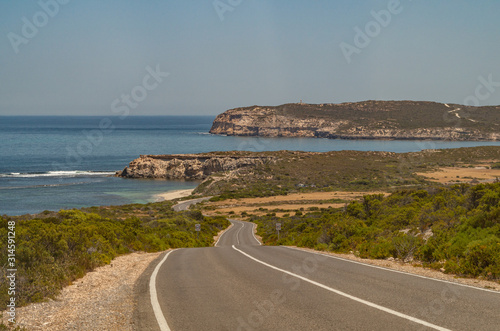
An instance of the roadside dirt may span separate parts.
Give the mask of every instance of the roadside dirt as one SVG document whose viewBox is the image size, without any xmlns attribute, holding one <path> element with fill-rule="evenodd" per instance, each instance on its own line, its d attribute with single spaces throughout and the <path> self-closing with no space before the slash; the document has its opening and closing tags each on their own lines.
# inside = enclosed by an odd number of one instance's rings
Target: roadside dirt
<svg viewBox="0 0 500 331">
<path fill-rule="evenodd" d="M 112 330 L 123 331 L 134 329 L 132 314 L 135 307 L 133 285 L 149 264 L 163 252 L 153 253 L 136 252 L 118 257 L 109 264 L 86 274 L 83 278 L 77 280 L 71 285 L 63 289 L 61 294 L 54 300 L 46 302 L 31 304 L 25 307 L 17 308 L 17 321 L 16 325 L 30 330 L 47 330 L 54 331 L 73 330 L 84 331 L 97 330 L 108 331 Z M 7 316 L 4 312 L 1 320 L 7 325 Z"/>
</svg>

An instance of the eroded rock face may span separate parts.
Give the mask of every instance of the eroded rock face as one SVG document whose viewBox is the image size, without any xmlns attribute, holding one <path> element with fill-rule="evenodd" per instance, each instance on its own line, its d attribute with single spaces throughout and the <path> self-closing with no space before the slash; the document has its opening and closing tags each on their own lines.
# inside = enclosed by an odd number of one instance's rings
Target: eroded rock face
<svg viewBox="0 0 500 331">
<path fill-rule="evenodd" d="M 205 154 L 174 154 L 172 155 L 142 155 L 137 159 L 133 160 L 123 171 L 117 172 L 117 176 L 129 178 L 175 179 L 202 180 L 214 173 L 231 171 L 245 167 L 252 167 L 267 162 L 273 158 L 269 157 L 237 155 L 223 154 L 225 155 Z"/>
<path fill-rule="evenodd" d="M 217 116 L 209 133 L 239 136 L 289 137 L 313 137 L 339 139 L 420 139 L 443 140 L 486 140 L 491 141 L 500 140 L 500 107 L 470 107 L 429 102 L 401 101 L 366 101 L 366 102 L 335 104 L 290 104 L 274 107 L 263 107 L 257 106 L 232 109 Z"/>
</svg>

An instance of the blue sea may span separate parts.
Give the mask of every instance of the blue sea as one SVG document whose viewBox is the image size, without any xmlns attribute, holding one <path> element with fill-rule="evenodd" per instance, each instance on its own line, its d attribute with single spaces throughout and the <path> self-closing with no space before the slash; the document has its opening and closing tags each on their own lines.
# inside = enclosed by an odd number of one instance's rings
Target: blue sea
<svg viewBox="0 0 500 331">
<path fill-rule="evenodd" d="M 31 117 L 0 117 L 0 215 L 19 215 L 44 211 L 103 205 L 117 205 L 131 203 L 145 203 L 157 200 L 156 194 L 172 191 L 197 187 L 199 182 L 125 179 L 111 176 L 118 170 L 122 170 L 129 162 L 143 154 L 198 153 L 202 152 L 235 150 L 258 151 L 297 150 L 322 152 L 344 150 L 408 152 L 437 148 L 453 148 L 486 145 L 500 146 L 500 142 L 395 141 L 337 140 L 306 138 L 273 138 L 217 136 L 208 134 L 214 116 L 173 116 L 151 117 Z"/>
</svg>

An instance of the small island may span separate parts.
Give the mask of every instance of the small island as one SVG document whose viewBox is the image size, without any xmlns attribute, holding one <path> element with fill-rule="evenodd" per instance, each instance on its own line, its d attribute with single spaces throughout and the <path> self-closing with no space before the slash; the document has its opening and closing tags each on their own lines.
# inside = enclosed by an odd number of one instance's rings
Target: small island
<svg viewBox="0 0 500 331">
<path fill-rule="evenodd" d="M 437 140 L 460 141 L 500 141 L 500 106 L 476 107 L 432 102 L 412 101 L 365 101 L 361 102 L 334 104 L 312 104 L 298 103 L 275 106 L 254 106 L 231 109 L 217 116 L 210 130 L 212 134 L 236 136 L 285 137 L 310 137 L 340 139 L 381 139 L 404 140 Z"/>
</svg>

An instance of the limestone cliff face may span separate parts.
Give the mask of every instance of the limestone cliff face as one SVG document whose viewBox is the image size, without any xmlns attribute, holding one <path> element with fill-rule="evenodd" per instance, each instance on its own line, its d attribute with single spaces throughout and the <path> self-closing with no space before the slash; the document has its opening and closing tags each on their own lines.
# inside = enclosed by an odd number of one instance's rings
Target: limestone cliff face
<svg viewBox="0 0 500 331">
<path fill-rule="evenodd" d="M 214 173 L 232 171 L 240 168 L 251 167 L 262 164 L 273 159 L 272 157 L 258 157 L 226 153 L 217 155 L 217 154 L 211 153 L 207 154 L 142 155 L 137 159 L 133 160 L 123 171 L 117 172 L 117 176 L 129 178 L 175 179 L 200 180 L 204 179 Z"/>
<path fill-rule="evenodd" d="M 491 141 L 500 140 L 500 107 L 469 107 L 458 105 L 441 104 L 432 102 L 398 101 L 368 101 L 355 103 L 309 105 L 311 104 L 290 104 L 274 107 L 261 107 L 257 106 L 232 109 L 218 115 L 213 123 L 210 133 L 239 136 L 290 137 L 309 137 L 349 139 L 422 139 L 445 140 L 486 140 Z"/>
</svg>

